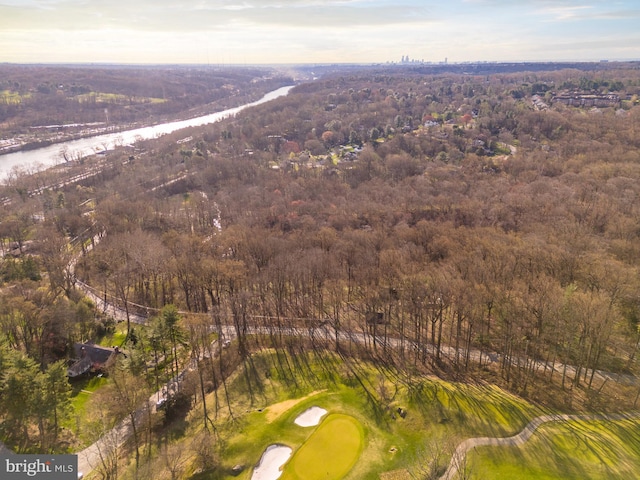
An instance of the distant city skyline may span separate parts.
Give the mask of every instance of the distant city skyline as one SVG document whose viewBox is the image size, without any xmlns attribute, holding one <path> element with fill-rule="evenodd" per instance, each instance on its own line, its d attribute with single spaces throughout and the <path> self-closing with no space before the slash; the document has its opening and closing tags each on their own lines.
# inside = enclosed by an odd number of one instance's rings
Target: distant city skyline
<svg viewBox="0 0 640 480">
<path fill-rule="evenodd" d="M 0 62 L 23 63 L 151 63 L 228 64 L 326 63 L 402 63 L 402 59 L 430 62 L 507 61 L 563 61 L 640 60 L 640 3 L 635 0 L 452 0 L 448 1 L 388 0 L 103 0 L 0 0 Z"/>
</svg>

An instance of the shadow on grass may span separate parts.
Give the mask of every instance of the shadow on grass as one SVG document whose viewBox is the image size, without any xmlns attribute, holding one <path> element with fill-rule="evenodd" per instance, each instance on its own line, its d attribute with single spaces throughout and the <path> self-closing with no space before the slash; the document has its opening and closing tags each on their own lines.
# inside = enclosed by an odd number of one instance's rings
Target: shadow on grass
<svg viewBox="0 0 640 480">
<path fill-rule="evenodd" d="M 492 386 L 461 384 L 449 384 L 445 382 L 433 381 L 424 381 L 410 392 L 410 397 L 413 405 L 418 406 L 425 416 L 433 418 L 439 423 L 449 423 L 464 437 L 483 436 L 503 437 L 516 434 L 535 416 L 541 414 L 537 409 Z"/>
<path fill-rule="evenodd" d="M 472 457 L 476 473 L 489 478 L 501 478 L 509 473 L 514 479 L 554 478 L 561 479 L 621 479 L 636 478 L 640 469 L 640 437 L 638 433 L 638 421 L 622 420 L 620 421 L 573 421 L 565 423 L 554 423 L 543 425 L 526 444 L 520 447 L 484 447 L 476 450 Z"/>
</svg>

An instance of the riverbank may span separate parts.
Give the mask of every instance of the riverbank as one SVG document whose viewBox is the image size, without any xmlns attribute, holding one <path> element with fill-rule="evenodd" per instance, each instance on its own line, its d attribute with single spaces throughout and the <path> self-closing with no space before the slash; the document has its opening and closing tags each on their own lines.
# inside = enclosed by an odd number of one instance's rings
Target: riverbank
<svg viewBox="0 0 640 480">
<path fill-rule="evenodd" d="M 108 125 L 104 122 L 85 124 L 78 123 L 30 127 L 31 133 L 20 133 L 8 138 L 0 138 L 0 162 L 3 155 L 20 152 L 36 150 L 58 144 L 113 133 L 118 133 L 129 130 L 156 126 L 168 123 L 189 121 L 197 118 L 214 114 L 222 110 L 226 110 L 255 102 L 257 98 L 262 98 L 257 95 L 240 95 L 224 99 L 226 102 L 215 102 L 193 108 L 171 115 L 164 115 L 152 116 L 143 121 Z M 264 96 L 269 93 L 262 92 Z"/>
<path fill-rule="evenodd" d="M 86 138 L 89 138 L 109 133 L 115 133 L 136 128 L 140 128 L 148 125 L 137 123 L 128 123 L 130 124 L 113 125 L 79 130 L 77 125 L 69 127 L 63 125 L 50 128 L 51 132 L 32 134 L 22 134 L 15 137 L 0 140 L 0 160 L 3 155 L 19 152 L 35 150 L 53 145 Z M 64 132 L 65 128 L 69 131 Z"/>
<path fill-rule="evenodd" d="M 194 117 L 188 119 L 150 125 L 133 129 L 129 129 L 55 143 L 48 146 L 31 150 L 22 150 L 0 156 L 0 183 L 4 180 L 12 170 L 17 169 L 27 170 L 34 168 L 38 170 L 51 167 L 62 162 L 77 161 L 88 156 L 118 147 L 132 145 L 141 140 L 152 139 L 185 128 L 215 123 L 225 118 L 234 116 L 245 108 L 259 105 L 285 95 L 292 89 L 294 85 L 288 85 L 269 92 L 258 100 L 238 106 L 206 115 Z"/>
</svg>

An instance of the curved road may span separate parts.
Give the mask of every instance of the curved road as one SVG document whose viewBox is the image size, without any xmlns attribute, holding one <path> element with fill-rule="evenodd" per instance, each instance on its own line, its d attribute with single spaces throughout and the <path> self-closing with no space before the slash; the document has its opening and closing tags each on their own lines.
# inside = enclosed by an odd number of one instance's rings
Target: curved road
<svg viewBox="0 0 640 480">
<path fill-rule="evenodd" d="M 448 468 L 440 480 L 453 480 L 459 471 L 464 468 L 467 452 L 477 447 L 486 446 L 519 446 L 525 443 L 542 424 L 553 422 L 588 421 L 606 420 L 604 421 L 613 421 L 636 418 L 640 417 L 639 412 L 634 414 L 588 415 L 565 415 L 561 414 L 540 416 L 535 418 L 519 433 L 510 437 L 482 437 L 472 438 L 465 440 L 458 445 L 449 464 Z"/>
<path fill-rule="evenodd" d="M 528 440 L 542 424 L 552 422 L 565 422 L 579 420 L 618 420 L 630 418 L 637 418 L 640 414 L 636 413 L 620 414 L 569 415 L 563 414 L 547 415 L 534 418 L 521 432 L 511 437 L 485 437 L 473 438 L 465 440 L 458 445 L 453 455 L 448 468 L 440 480 L 452 480 L 464 463 L 468 451 L 479 446 L 508 446 L 521 445 Z M 131 433 L 130 419 L 126 418 L 100 440 L 89 447 L 78 453 L 79 471 L 86 473 L 90 472 L 100 464 L 101 456 L 120 446 Z M 279 333 L 288 336 L 304 336 L 318 338 L 328 342 L 335 342 L 335 331 L 325 327 L 307 329 L 286 327 L 279 329 Z M 357 343 L 371 342 L 370 335 L 340 331 L 337 339 L 342 342 L 349 341 Z M 234 326 L 224 325 L 221 331 L 223 340 L 233 339 L 236 335 Z M 270 334 L 269 329 L 262 327 L 248 327 L 246 334 Z M 162 392 L 158 391 L 149 398 L 149 408 L 154 412 L 157 401 L 162 397 Z M 168 383 L 162 389 L 174 389 L 188 370 L 184 370 L 179 376 Z M 595 376 L 603 379 L 613 377 L 610 373 L 597 371 Z M 395 347 L 401 344 L 398 339 L 388 339 L 388 346 Z M 455 349 L 449 348 L 444 351 L 446 356 L 455 356 Z M 141 408 L 135 415 L 142 415 L 145 408 Z M 539 364 L 539 368 L 543 368 L 543 364 Z M 637 379 L 632 377 L 636 384 Z"/>
<path fill-rule="evenodd" d="M 486 437 L 472 438 L 465 440 L 458 445 L 452 457 L 447 470 L 440 480 L 453 480 L 465 462 L 467 451 L 479 446 L 514 446 L 523 445 L 542 424 L 552 422 L 565 422 L 579 420 L 618 420 L 632 418 L 637 418 L 640 414 L 628 414 L 596 415 L 547 415 L 534 418 L 520 433 L 510 437 Z M 104 459 L 108 457 L 124 443 L 131 434 L 131 422 L 128 416 L 93 444 L 78 453 L 78 470 L 86 475 L 101 465 Z M 298 328 L 280 328 L 279 333 L 284 335 L 322 337 L 323 340 L 332 342 L 336 341 L 336 332 L 328 326 L 306 329 Z M 135 413 L 136 417 L 141 417 L 147 409 L 154 413 L 158 401 L 163 397 L 163 392 L 174 390 L 188 370 L 188 367 L 177 377 L 173 379 L 149 397 L 147 406 L 143 406 Z M 113 315 L 115 319 L 125 320 L 124 310 L 112 304 L 106 303 L 83 282 L 77 281 L 77 286 L 101 308 Z M 370 334 L 339 331 L 337 337 L 340 342 L 350 341 L 357 343 L 372 342 Z M 235 327 L 226 325 L 222 329 L 222 340 L 232 339 L 235 335 Z M 250 327 L 246 334 L 270 334 L 269 328 Z M 607 372 L 596 371 L 596 376 L 602 379 L 618 377 Z M 387 339 L 387 346 L 397 347 L 401 342 L 397 339 Z M 442 352 L 447 356 L 455 356 L 455 349 L 448 347 Z M 137 323 L 145 323 L 146 319 L 140 315 L 130 319 Z M 0 442 L 0 454 L 11 452 Z M 480 351 L 472 351 L 471 356 L 479 359 Z M 638 383 L 638 378 L 632 377 L 625 380 Z M 544 368 L 544 364 L 540 363 L 538 368 Z M 381 338 L 378 343 L 383 347 Z"/>
<path fill-rule="evenodd" d="M 635 418 L 639 414 L 595 415 L 558 415 L 537 416 L 519 433 L 511 437 L 501 438 L 484 437 L 467 439 L 458 445 L 453 455 L 447 470 L 441 480 L 452 480 L 464 463 L 468 451 L 478 446 L 495 446 L 520 445 L 527 441 L 543 423 L 578 420 L 615 420 L 627 418 Z M 121 446 L 131 434 L 131 422 L 129 416 L 93 444 L 78 453 L 78 470 L 86 474 L 98 467 L 106 456 Z M 327 342 L 336 342 L 373 343 L 373 336 L 367 333 L 358 333 L 336 330 L 326 324 L 318 328 L 298 328 L 286 327 L 278 329 L 278 333 L 289 336 L 304 336 L 321 339 Z M 110 314 L 118 321 L 126 320 L 126 313 L 123 309 L 109 302 L 109 298 L 101 298 L 100 293 L 76 278 L 76 285 L 90 298 L 96 303 L 97 307 Z M 183 376 L 187 373 L 189 367 L 148 399 L 148 405 L 142 407 L 135 413 L 136 417 L 142 416 L 146 409 L 154 411 L 164 392 L 176 389 Z M 594 377 L 604 381 L 611 379 L 620 382 L 636 384 L 640 383 L 638 378 L 626 375 L 615 375 L 608 372 L 596 370 Z M 390 347 L 395 348 L 407 343 L 395 338 L 387 338 L 385 346 L 384 339 L 378 337 L 376 341 L 380 348 Z M 221 341 L 233 339 L 236 335 L 235 327 L 227 325 L 221 327 Z M 457 351 L 454 347 L 443 346 L 442 355 L 452 358 L 466 354 L 466 350 Z M 249 327 L 245 334 L 270 334 L 275 330 L 262 327 Z M 535 361 L 535 368 L 540 370 L 550 368 L 558 370 L 565 368 L 563 364 L 550 365 L 544 362 Z M 145 317 L 128 313 L 132 322 L 142 324 L 146 323 Z M 478 350 L 473 350 L 468 353 L 472 361 L 479 361 L 483 354 Z M 575 376 L 575 368 L 567 364 L 566 371 Z M 500 362 L 501 355 L 493 355 L 493 362 Z M 427 345 L 428 353 L 434 354 L 434 346 Z M 72 261 L 71 270 L 76 262 Z"/>
</svg>

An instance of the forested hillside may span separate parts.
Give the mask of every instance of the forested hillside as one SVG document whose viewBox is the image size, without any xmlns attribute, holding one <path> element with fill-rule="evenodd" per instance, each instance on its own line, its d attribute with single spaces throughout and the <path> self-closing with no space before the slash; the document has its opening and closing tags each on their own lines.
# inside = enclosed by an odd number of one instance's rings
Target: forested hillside
<svg viewBox="0 0 640 480">
<path fill-rule="evenodd" d="M 267 92 L 289 81 L 287 76 L 271 68 L 244 67 L 224 68 L 205 66 L 131 66 L 103 65 L 99 66 L 77 65 L 6 65 L 0 65 L 0 153 L 22 149 L 30 149 L 75 138 L 157 123 L 171 119 L 182 119 L 222 110 L 259 98 Z"/>
<path fill-rule="evenodd" d="M 0 322 L 4 347 L 18 350 L 43 367 L 68 357 L 73 342 L 95 339 L 109 324 L 83 296 L 80 280 L 98 296 L 120 305 L 128 315 L 154 316 L 171 303 L 188 319 L 206 319 L 205 326 L 233 326 L 238 336 L 238 364 L 243 366 L 251 390 L 251 353 L 266 346 L 294 352 L 309 347 L 309 336 L 299 334 L 300 345 L 283 328 L 295 327 L 325 335 L 313 348 L 350 352 L 405 372 L 430 372 L 444 377 L 496 383 L 539 404 L 565 410 L 624 410 L 636 407 L 639 389 L 636 383 L 640 311 L 640 72 L 634 63 L 597 71 L 524 72 L 486 75 L 432 74 L 389 68 L 336 74 L 296 86 L 286 97 L 246 110 L 233 119 L 144 142 L 133 151 L 111 152 L 106 159 L 89 159 L 29 177 L 17 177 L 4 186 L 0 236 L 2 243 Z M 91 175 L 68 184 L 59 183 L 91 166 Z M 569 95 L 582 100 L 583 105 L 567 105 L 558 98 Z M 341 338 L 338 333 L 367 334 L 363 340 Z M 175 357 L 178 372 L 176 343 L 163 348 Z"/>
</svg>

